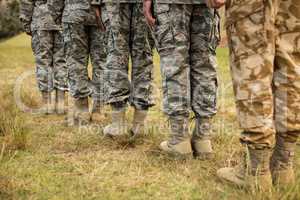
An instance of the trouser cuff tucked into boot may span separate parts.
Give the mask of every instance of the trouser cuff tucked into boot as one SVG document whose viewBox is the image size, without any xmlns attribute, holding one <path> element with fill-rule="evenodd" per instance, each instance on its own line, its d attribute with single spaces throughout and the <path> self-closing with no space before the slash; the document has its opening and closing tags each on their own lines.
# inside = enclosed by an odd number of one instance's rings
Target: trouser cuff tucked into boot
<svg viewBox="0 0 300 200">
<path fill-rule="evenodd" d="M 217 171 L 217 174 L 220 179 L 228 182 L 234 185 L 241 187 L 249 188 L 255 190 L 267 191 L 271 189 L 272 185 L 272 181 L 271 174 L 269 168 L 271 149 L 266 148 L 262 149 L 254 149 L 248 147 L 245 151 L 241 162 L 237 166 L 233 167 L 229 167 L 223 168 Z"/>
<path fill-rule="evenodd" d="M 84 98 L 82 98 L 76 99 L 74 101 L 74 118 L 75 124 L 81 125 L 85 125 L 89 124 L 90 120 L 91 120 L 90 117 L 89 108 L 88 97 Z"/>
<path fill-rule="evenodd" d="M 66 113 L 65 102 L 65 91 L 60 90 L 56 89 L 55 92 L 56 93 L 55 98 L 55 103 L 56 105 L 55 104 L 56 113 L 62 115 Z"/>
<path fill-rule="evenodd" d="M 97 100 L 93 100 L 93 104 L 92 108 L 91 117 L 92 122 L 94 122 L 101 123 L 104 119 L 105 121 L 105 113 L 103 113 L 103 110 L 104 106 L 102 102 Z"/>
<path fill-rule="evenodd" d="M 211 141 L 211 118 L 197 118 L 196 121 L 195 126 L 192 137 L 191 142 L 194 157 L 198 159 L 208 159 L 212 157 L 213 153 L 213 151 Z"/>
<path fill-rule="evenodd" d="M 127 134 L 127 126 L 125 117 L 126 113 L 126 104 L 112 104 L 111 107 L 112 107 L 111 116 L 112 120 L 111 124 L 107 125 L 104 129 L 103 131 L 104 135 L 113 137 L 120 136 Z"/>
<path fill-rule="evenodd" d="M 165 141 L 160 144 L 160 148 L 162 151 L 172 155 L 176 157 L 189 157 L 192 155 L 192 151 L 189 134 L 188 131 L 188 119 L 180 119 L 170 118 L 170 126 L 171 132 L 170 137 L 168 141 Z"/>
<path fill-rule="evenodd" d="M 295 176 L 293 168 L 295 154 L 296 144 L 297 138 L 291 140 L 283 136 L 283 134 L 277 134 L 276 137 L 276 143 L 272 157 L 270 166 L 272 174 L 273 180 L 274 185 L 277 185 L 283 187 L 287 186 L 287 185 L 295 183 Z"/>
<path fill-rule="evenodd" d="M 42 113 L 47 115 L 48 114 L 54 114 L 55 112 L 55 100 L 54 93 L 50 92 L 44 92 L 40 93 L 42 94 L 42 105 L 43 103 L 41 111 Z"/>
<path fill-rule="evenodd" d="M 131 135 L 134 137 L 138 135 L 144 135 L 145 133 L 145 121 L 147 116 L 148 110 L 143 110 L 135 109 L 134 114 L 132 126 L 131 131 Z"/>
</svg>

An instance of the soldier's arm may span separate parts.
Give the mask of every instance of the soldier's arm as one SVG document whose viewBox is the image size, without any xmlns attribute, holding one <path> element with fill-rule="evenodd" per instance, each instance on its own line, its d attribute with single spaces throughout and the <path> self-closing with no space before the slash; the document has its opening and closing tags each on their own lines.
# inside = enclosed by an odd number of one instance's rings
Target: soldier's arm
<svg viewBox="0 0 300 200">
<path fill-rule="evenodd" d="M 103 2 L 101 1 L 103 0 L 92 0 L 91 3 L 92 6 L 94 7 L 95 13 L 97 24 L 99 28 L 102 32 L 105 32 L 106 30 L 105 24 L 103 23 L 102 18 L 102 11 L 101 6 Z"/>
<path fill-rule="evenodd" d="M 22 24 L 25 32 L 30 35 L 31 35 L 31 28 L 30 28 L 32 20 L 33 13 L 34 7 L 34 0 L 21 0 L 20 3 L 20 15 L 19 17 Z"/>
<path fill-rule="evenodd" d="M 151 0 L 143 0 L 143 9 L 144 15 L 147 21 L 148 25 L 152 27 L 154 26 L 156 21 L 152 13 L 152 11 L 153 1 Z"/>
<path fill-rule="evenodd" d="M 226 2 L 226 0 L 206 0 L 206 3 L 208 7 L 218 9 L 222 7 Z"/>
</svg>

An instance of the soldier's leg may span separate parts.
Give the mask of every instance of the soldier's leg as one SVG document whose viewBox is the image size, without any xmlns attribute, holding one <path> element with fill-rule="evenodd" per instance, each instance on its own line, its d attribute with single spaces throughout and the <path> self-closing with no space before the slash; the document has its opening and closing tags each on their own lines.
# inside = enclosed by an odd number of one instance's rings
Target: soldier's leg
<svg viewBox="0 0 300 200">
<path fill-rule="evenodd" d="M 65 93 L 68 89 L 68 73 L 66 61 L 64 45 L 63 40 L 63 36 L 62 31 L 54 31 L 54 40 L 53 55 L 53 59 L 54 79 L 54 86 L 56 94 L 55 96 L 56 108 L 56 112 L 59 114 L 63 114 L 66 112 L 65 107 Z"/>
<path fill-rule="evenodd" d="M 54 112 L 54 103 L 52 94 L 53 88 L 53 50 L 54 36 L 52 31 L 43 31 L 39 30 L 32 33 L 32 48 L 35 56 L 36 64 L 36 74 L 38 87 L 42 94 L 43 104 L 42 112 L 46 114 L 50 114 Z"/>
<path fill-rule="evenodd" d="M 279 37 L 277 38 L 276 49 L 274 83 L 275 97 L 275 118 L 277 135 L 276 138 L 276 143 L 271 166 L 274 183 L 283 187 L 295 182 L 295 177 L 293 167 L 295 153 L 296 143 L 300 133 L 300 30 L 297 24 L 300 24 L 300 4 L 296 5 L 293 1 L 279 1 L 281 2 L 278 6 L 279 12 L 277 16 Z M 283 21 L 282 15 L 285 16 Z"/>
<path fill-rule="evenodd" d="M 211 119 L 217 113 L 217 105 L 216 101 L 217 97 L 217 67 L 216 50 L 219 40 L 219 16 L 216 10 L 208 8 L 205 4 L 198 6 L 194 6 L 191 35 L 191 48 L 190 52 L 191 56 L 191 69 L 190 74 L 191 80 L 191 104 L 196 117 L 196 121 L 192 139 L 192 145 L 195 157 L 204 158 L 211 155 L 212 149 L 210 138 Z"/>
<path fill-rule="evenodd" d="M 88 105 L 88 98 L 92 93 L 92 89 L 89 81 L 87 66 L 88 68 L 89 48 L 89 39 L 88 35 L 86 31 L 86 26 L 81 24 L 64 24 L 64 40 L 66 48 L 66 56 L 68 71 L 68 76 L 69 86 L 70 92 L 73 98 L 74 110 L 73 116 L 74 118 L 75 124 L 84 124 L 88 123 L 90 119 Z"/>
<path fill-rule="evenodd" d="M 190 103 L 190 96 L 189 87 L 190 83 L 189 78 L 190 57 L 189 59 L 190 35 L 190 24 L 192 9 L 192 5 L 166 4 L 157 4 L 156 14 L 158 27 L 155 27 L 155 36 L 158 44 L 157 48 L 161 57 L 161 67 L 163 83 L 163 99 L 164 111 L 169 117 L 171 127 L 171 136 L 169 140 L 162 143 L 161 145 L 161 149 L 176 155 L 191 155 L 191 146 L 188 131 L 188 122 Z"/>
<path fill-rule="evenodd" d="M 90 54 L 92 65 L 93 70 L 92 73 L 92 80 L 94 91 L 92 95 L 93 102 L 92 111 L 92 121 L 96 122 L 100 122 L 102 121 L 104 117 L 103 113 L 101 113 L 103 106 L 105 102 L 105 96 L 106 94 L 104 84 L 104 69 L 106 62 L 107 52 L 106 54 L 107 39 L 107 35 L 105 32 L 101 32 L 99 28 L 96 26 L 89 26 L 90 49 Z"/>
<path fill-rule="evenodd" d="M 114 3 L 111 4 L 107 3 L 106 7 L 108 12 L 109 20 L 109 28 L 107 60 L 105 78 L 107 82 L 108 88 L 108 103 L 116 103 L 126 101 L 128 100 L 130 93 L 130 83 L 128 77 L 129 50 L 130 23 L 131 19 L 131 4 L 123 3 L 118 4 Z"/>
<path fill-rule="evenodd" d="M 106 3 L 105 5 L 107 10 L 109 21 L 109 29 L 107 59 L 105 71 L 105 84 L 107 87 L 107 101 L 112 107 L 112 123 L 106 127 L 103 132 L 106 135 L 116 136 L 125 134 L 127 130 L 125 123 L 125 116 L 126 106 L 128 99 L 130 95 L 130 84 L 128 76 L 129 52 L 130 23 L 131 21 L 132 5 L 127 3 Z"/>
<path fill-rule="evenodd" d="M 148 38 L 149 36 L 149 29 L 143 16 L 143 5 L 139 3 L 134 5 L 133 11 L 133 15 L 131 29 L 131 57 L 132 61 L 131 88 L 130 103 L 135 109 L 132 130 L 131 128 L 131 133 L 134 135 L 142 134 L 144 131 L 144 124 L 147 114 L 149 108 L 154 105 L 152 97 L 153 65 L 153 58 L 152 51 L 154 44 L 152 38 Z"/>
<path fill-rule="evenodd" d="M 246 164 L 239 165 L 235 168 L 223 168 L 218 171 L 218 176 L 223 179 L 229 181 L 234 184 L 247 187 L 252 186 L 259 189 L 265 190 L 269 190 L 272 184 L 269 167 L 270 162 L 271 149 L 274 144 L 275 135 L 274 118 L 273 109 L 274 111 L 273 98 L 273 86 L 272 82 L 273 78 L 274 48 L 274 19 L 273 6 L 267 2 L 258 1 L 256 2 L 251 1 L 243 2 L 238 1 L 231 4 L 227 11 L 227 28 L 231 58 L 231 69 L 239 122 L 243 131 L 240 139 L 242 144 L 246 146 L 245 153 L 249 154 L 242 160 L 247 160 Z"/>
</svg>

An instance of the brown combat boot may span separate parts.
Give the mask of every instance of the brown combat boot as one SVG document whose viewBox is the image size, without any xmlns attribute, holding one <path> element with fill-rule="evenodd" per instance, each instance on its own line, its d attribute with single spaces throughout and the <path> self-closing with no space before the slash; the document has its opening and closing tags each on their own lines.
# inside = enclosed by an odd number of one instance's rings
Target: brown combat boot
<svg viewBox="0 0 300 200">
<path fill-rule="evenodd" d="M 295 142 L 289 142 L 285 140 L 286 139 L 278 134 L 277 133 L 276 140 L 276 144 L 271 160 L 271 164 L 270 166 L 274 185 L 284 187 L 290 184 L 294 184 L 295 182 L 295 176 L 293 168 L 293 164 L 295 155 L 296 141 L 295 139 Z"/>
<path fill-rule="evenodd" d="M 210 133 L 211 119 L 209 118 L 203 118 L 201 119 L 197 118 L 191 141 L 192 148 L 193 152 L 194 158 L 202 160 L 204 160 L 212 158 L 213 154 L 213 151 L 211 142 L 210 137 Z"/>
<path fill-rule="evenodd" d="M 99 123 L 103 122 L 104 118 L 105 120 L 105 116 L 102 112 L 103 108 L 104 107 L 100 101 L 94 100 L 93 103 L 91 117 L 92 122 Z"/>
<path fill-rule="evenodd" d="M 55 102 L 54 100 L 51 92 L 43 92 L 41 93 L 42 95 L 42 105 L 43 103 L 41 110 L 42 113 L 47 115 L 50 114 L 54 114 L 55 110 L 55 106 L 54 102 Z"/>
<path fill-rule="evenodd" d="M 88 98 L 86 97 L 87 98 L 83 98 L 75 99 L 74 102 L 74 119 L 75 125 L 84 126 L 89 124 L 91 119 L 90 116 L 89 109 Z"/>
<path fill-rule="evenodd" d="M 192 151 L 190 139 L 188 132 L 188 124 L 187 119 L 180 119 L 170 118 L 171 134 L 171 138 L 167 141 L 165 141 L 160 144 L 160 149 L 164 152 L 170 155 L 176 159 L 180 159 L 191 158 L 192 156 Z"/>
<path fill-rule="evenodd" d="M 65 102 L 65 91 L 60 90 L 56 89 L 55 92 L 56 93 L 55 98 L 55 103 L 56 113 L 60 115 L 64 115 L 66 113 Z"/>
<path fill-rule="evenodd" d="M 103 132 L 105 136 L 113 137 L 117 137 L 122 136 L 127 134 L 127 126 L 125 118 L 126 112 L 126 107 L 118 107 L 112 106 L 111 116 L 112 120 L 111 124 L 108 125 L 104 128 Z"/>
<path fill-rule="evenodd" d="M 250 189 L 255 191 L 258 190 L 263 192 L 267 192 L 271 190 L 272 186 L 272 182 L 271 173 L 269 168 L 270 162 L 271 150 L 266 148 L 262 149 L 253 149 L 248 146 L 248 156 L 246 153 L 242 162 L 235 167 L 222 168 L 217 171 L 217 176 L 222 180 L 224 180 L 236 186 Z"/>
<path fill-rule="evenodd" d="M 145 133 L 145 121 L 147 116 L 148 110 L 143 110 L 135 109 L 134 113 L 133 124 L 132 122 L 131 135 L 133 137 L 135 137 L 139 135 L 144 135 Z"/>
</svg>

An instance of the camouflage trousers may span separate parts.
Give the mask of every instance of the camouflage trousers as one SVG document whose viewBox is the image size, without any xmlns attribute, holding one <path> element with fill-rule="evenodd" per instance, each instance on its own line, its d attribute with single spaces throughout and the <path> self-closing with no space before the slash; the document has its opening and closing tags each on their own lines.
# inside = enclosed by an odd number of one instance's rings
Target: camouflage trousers
<svg viewBox="0 0 300 200">
<path fill-rule="evenodd" d="M 259 0 L 245 0 L 243 1 L 229 1 L 227 5 L 227 30 L 229 38 L 229 43 L 231 55 L 231 67 L 239 121 L 242 129 L 244 130 L 241 137 L 242 142 L 254 146 L 254 148 L 273 147 L 275 138 L 274 133 L 281 134 L 290 140 L 296 140 L 297 136 L 300 132 L 300 2 L 292 0 L 263 1 Z"/>
<path fill-rule="evenodd" d="M 49 30 L 37 30 L 32 32 L 32 48 L 35 56 L 36 64 L 36 74 L 38 86 L 39 90 L 45 92 L 50 92 L 54 89 L 62 90 L 64 91 L 68 89 L 67 82 L 67 68 L 65 60 L 65 55 L 64 50 L 63 39 L 61 31 Z"/>
<path fill-rule="evenodd" d="M 154 28 L 154 32 L 158 49 L 161 59 L 161 67 L 163 82 L 163 98 L 164 111 L 168 116 L 173 117 L 188 118 L 191 107 L 197 118 L 209 118 L 215 115 L 217 111 L 216 101 L 217 97 L 217 73 L 216 48 L 219 42 L 219 16 L 215 10 L 209 8 L 205 5 L 164 4 L 157 4 L 154 10 L 157 20 L 157 24 Z"/>
<path fill-rule="evenodd" d="M 153 69 L 152 48 L 154 44 L 144 18 L 141 3 L 123 3 L 117 4 L 106 3 L 106 7 L 108 12 L 109 18 L 108 54 L 105 77 L 105 83 L 107 84 L 108 92 L 108 103 L 112 104 L 129 101 L 131 105 L 138 109 L 148 109 L 149 107 L 154 105 L 152 97 L 152 73 Z M 129 58 L 131 55 L 131 82 L 129 78 Z"/>
<path fill-rule="evenodd" d="M 66 52 L 67 64 L 69 72 L 69 81 L 70 93 L 75 99 L 89 97 L 87 96 L 92 96 L 93 99 L 101 102 L 105 102 L 105 90 L 103 81 L 104 71 L 103 71 L 106 60 L 106 45 L 107 37 L 106 33 L 100 31 L 100 29 L 95 25 L 74 24 L 64 23 L 64 40 L 66 48 Z M 88 71 L 89 58 L 91 59 L 92 69 L 92 78 L 90 79 Z"/>
</svg>

